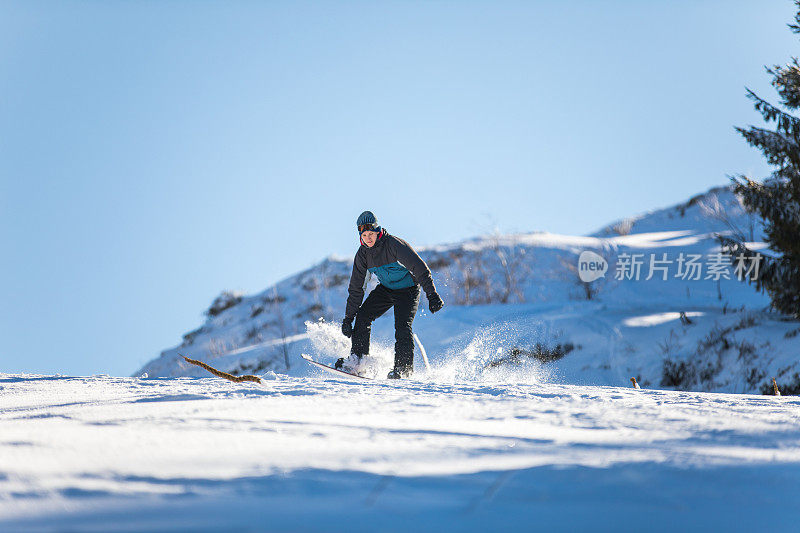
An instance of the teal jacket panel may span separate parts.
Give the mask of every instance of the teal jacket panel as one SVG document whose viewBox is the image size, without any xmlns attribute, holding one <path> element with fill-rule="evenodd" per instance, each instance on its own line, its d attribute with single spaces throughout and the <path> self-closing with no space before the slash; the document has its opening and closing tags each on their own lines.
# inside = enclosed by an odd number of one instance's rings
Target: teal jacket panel
<svg viewBox="0 0 800 533">
<path fill-rule="evenodd" d="M 397 261 L 383 265 L 373 267 L 368 269 L 372 274 L 376 276 L 381 284 L 391 289 L 398 289 L 410 287 L 416 284 L 409 270 Z"/>
</svg>

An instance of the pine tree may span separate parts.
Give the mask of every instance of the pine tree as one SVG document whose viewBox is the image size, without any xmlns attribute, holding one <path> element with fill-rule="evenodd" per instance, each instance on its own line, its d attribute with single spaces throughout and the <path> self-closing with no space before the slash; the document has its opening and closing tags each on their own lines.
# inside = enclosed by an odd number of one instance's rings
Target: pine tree
<svg viewBox="0 0 800 533">
<path fill-rule="evenodd" d="M 772 174 L 760 183 L 742 175 L 732 177 L 734 192 L 740 197 L 745 208 L 760 215 L 764 221 L 765 240 L 775 255 L 763 257 L 758 278 L 755 282 L 758 290 L 765 290 L 770 297 L 774 309 L 800 319 L 800 120 L 785 110 L 800 110 L 800 65 L 797 58 L 793 58 L 786 66 L 765 67 L 779 96 L 781 107 L 774 106 L 747 88 L 747 97 L 754 101 L 754 106 L 768 124 L 774 123 L 774 130 L 751 126 L 747 128 L 735 128 L 749 144 L 759 149 L 775 169 Z M 735 261 L 739 253 L 751 259 L 756 253 L 749 250 L 740 236 L 734 239 L 721 237 L 720 241 Z M 796 34 L 800 34 L 800 0 L 794 0 L 799 12 L 795 16 L 795 24 L 787 25 Z"/>
</svg>

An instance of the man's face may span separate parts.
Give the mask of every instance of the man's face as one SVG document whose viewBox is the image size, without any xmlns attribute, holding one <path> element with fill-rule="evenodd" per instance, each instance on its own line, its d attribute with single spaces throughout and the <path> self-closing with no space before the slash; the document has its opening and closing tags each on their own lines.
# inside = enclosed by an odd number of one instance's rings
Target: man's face
<svg viewBox="0 0 800 533">
<path fill-rule="evenodd" d="M 371 248 L 375 244 L 377 237 L 377 232 L 368 230 L 361 233 L 361 238 L 366 245 Z"/>
</svg>

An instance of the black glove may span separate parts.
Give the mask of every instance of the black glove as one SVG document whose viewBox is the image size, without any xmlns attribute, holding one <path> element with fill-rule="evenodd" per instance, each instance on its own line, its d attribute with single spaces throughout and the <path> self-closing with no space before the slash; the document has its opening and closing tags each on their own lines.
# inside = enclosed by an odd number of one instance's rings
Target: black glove
<svg viewBox="0 0 800 533">
<path fill-rule="evenodd" d="M 345 336 L 349 338 L 352 336 L 353 328 L 352 324 L 353 320 L 353 317 L 345 317 L 342 324 L 342 332 Z"/>
<path fill-rule="evenodd" d="M 429 309 L 431 313 L 435 313 L 443 308 L 444 304 L 442 299 L 436 291 L 435 291 L 428 295 L 427 296 L 429 304 Z"/>
</svg>

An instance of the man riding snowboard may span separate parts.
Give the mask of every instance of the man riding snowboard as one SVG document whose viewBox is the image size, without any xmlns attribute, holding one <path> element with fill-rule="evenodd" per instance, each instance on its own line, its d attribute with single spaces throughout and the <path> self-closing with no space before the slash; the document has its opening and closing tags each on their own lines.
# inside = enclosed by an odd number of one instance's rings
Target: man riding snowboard
<svg viewBox="0 0 800 533">
<path fill-rule="evenodd" d="M 431 313 L 439 311 L 445 305 L 435 288 L 430 270 L 426 264 L 406 241 L 392 235 L 379 226 L 373 212 L 365 211 L 358 217 L 357 224 L 361 245 L 355 255 L 342 331 L 345 336 L 352 339 L 351 355 L 347 360 L 340 358 L 334 367 L 353 372 L 363 356 L 369 353 L 371 325 L 374 320 L 385 313 L 389 308 L 394 307 L 395 329 L 395 352 L 394 367 L 388 374 L 388 379 L 397 379 L 410 376 L 413 371 L 414 350 L 412 324 L 418 307 L 421 285 L 425 292 Z M 367 272 L 375 275 L 380 282 L 361 304 L 369 280 Z M 355 318 L 355 327 L 351 324 Z"/>
</svg>

